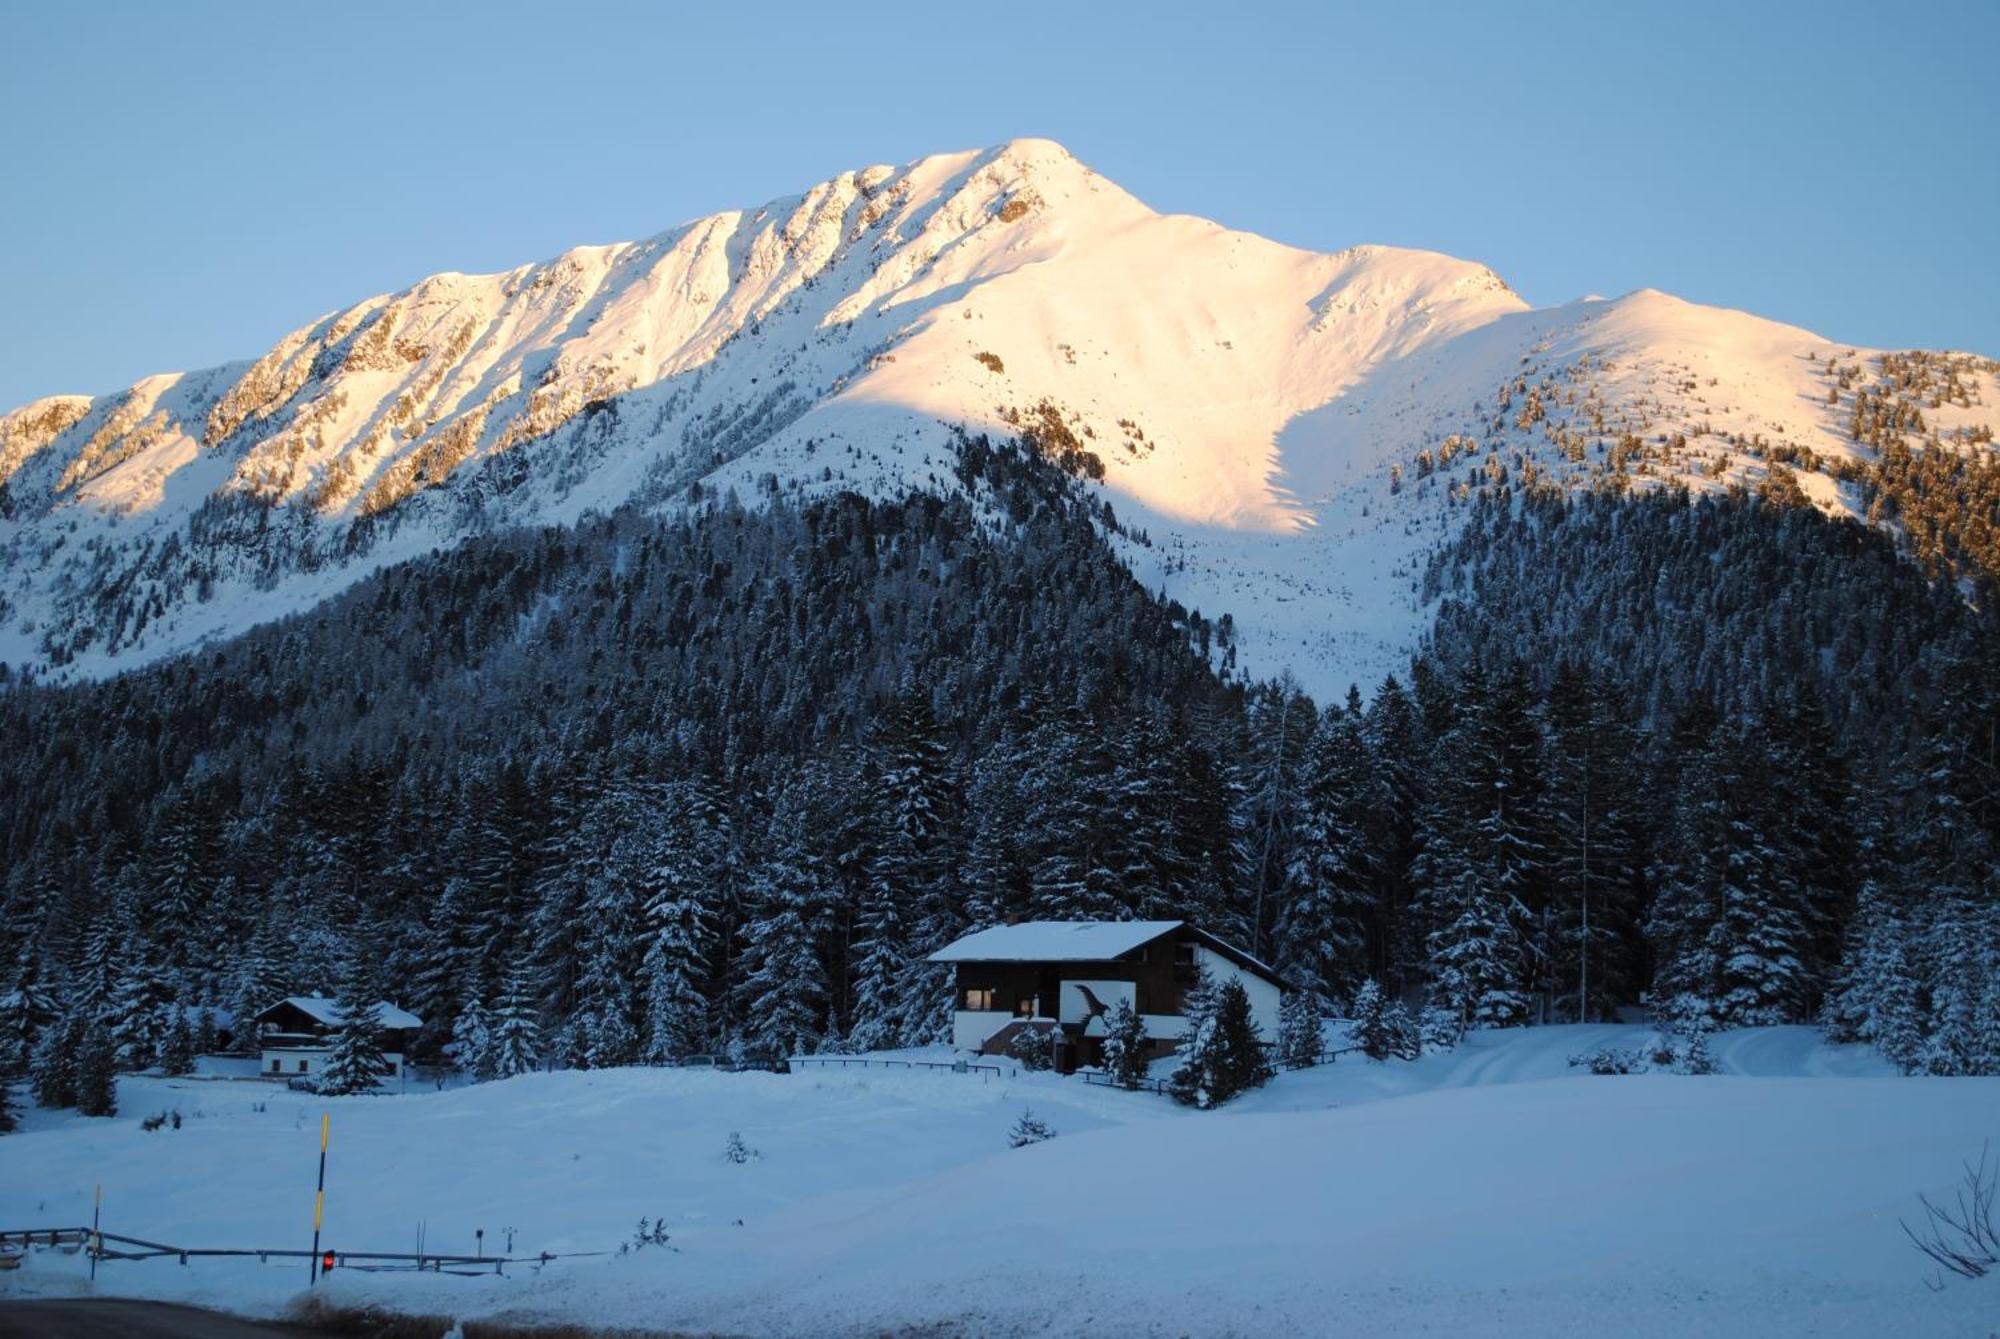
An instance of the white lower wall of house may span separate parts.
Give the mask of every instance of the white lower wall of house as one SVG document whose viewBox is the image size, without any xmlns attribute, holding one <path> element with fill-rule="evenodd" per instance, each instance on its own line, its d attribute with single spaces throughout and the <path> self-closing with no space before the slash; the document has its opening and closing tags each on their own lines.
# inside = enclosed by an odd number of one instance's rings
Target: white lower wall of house
<svg viewBox="0 0 2000 1339">
<path fill-rule="evenodd" d="M 261 1051 L 260 1070 L 267 1077 L 287 1077 L 310 1076 L 321 1072 L 332 1053 L 330 1048 L 281 1048 Z M 385 1053 L 384 1059 L 389 1067 L 384 1079 L 391 1080 L 400 1077 L 403 1067 L 402 1053 Z"/>
<path fill-rule="evenodd" d="M 960 1011 L 953 1014 L 953 1046 L 959 1050 L 977 1051 L 997 1032 L 1016 1017 L 1012 1013 L 1003 1011 Z"/>
</svg>

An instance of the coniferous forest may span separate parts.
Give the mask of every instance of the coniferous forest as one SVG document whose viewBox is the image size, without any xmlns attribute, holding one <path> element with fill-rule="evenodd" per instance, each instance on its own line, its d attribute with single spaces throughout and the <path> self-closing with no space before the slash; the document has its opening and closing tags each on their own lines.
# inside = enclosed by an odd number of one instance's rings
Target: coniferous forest
<svg viewBox="0 0 2000 1339">
<path fill-rule="evenodd" d="M 705 497 L 676 519 L 625 511 L 569 529 L 503 534 L 387 570 L 324 606 L 217 647 L 95 684 L 0 686 L 0 1068 L 72 1102 L 83 1071 L 185 1062 L 222 1010 L 239 1018 L 288 993 L 393 1000 L 424 1019 L 417 1058 L 450 1058 L 482 1075 L 727 1053 L 878 1047 L 935 1040 L 949 1023 L 949 980 L 923 956 L 974 925 L 1029 918 L 1187 918 L 1260 954 L 1334 1011 L 1389 994 L 1451 1029 L 1594 1018 L 1643 1004 L 1682 1029 L 1815 1020 L 1840 1039 L 1869 1039 L 1910 1073 L 2000 1073 L 2000 639 L 1966 586 L 1910 560 L 1885 533 L 1772 498 L 1486 490 L 1423 578 L 1438 621 L 1409 671 L 1330 703 L 1232 672 L 1228 620 L 1180 608 L 1137 585 L 1105 537 L 1120 524 L 1085 486 L 1019 444 L 962 443 L 958 493 L 891 500 Z"/>
</svg>

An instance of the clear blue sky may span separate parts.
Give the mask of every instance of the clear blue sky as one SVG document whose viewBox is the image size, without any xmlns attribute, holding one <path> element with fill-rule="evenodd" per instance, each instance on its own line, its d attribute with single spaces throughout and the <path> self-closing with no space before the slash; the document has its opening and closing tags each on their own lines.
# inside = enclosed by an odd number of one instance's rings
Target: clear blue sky
<svg viewBox="0 0 2000 1339">
<path fill-rule="evenodd" d="M 1503 4 L 974 4 L 673 6 L 545 0 L 532 4 L 120 4 L 19 0 L 0 11 L 0 407 L 56 391 L 104 392 L 145 374 L 253 356 L 314 315 L 443 269 L 499 269 L 585 243 L 644 236 L 690 217 L 791 193 L 846 168 L 1033 135 L 1050 136 L 1149 203 L 1320 250 L 1370 242 L 1434 248 L 1489 263 L 1535 304 L 1649 286 L 1805 325 L 1841 342 L 2000 351 L 2000 3 Z"/>
</svg>

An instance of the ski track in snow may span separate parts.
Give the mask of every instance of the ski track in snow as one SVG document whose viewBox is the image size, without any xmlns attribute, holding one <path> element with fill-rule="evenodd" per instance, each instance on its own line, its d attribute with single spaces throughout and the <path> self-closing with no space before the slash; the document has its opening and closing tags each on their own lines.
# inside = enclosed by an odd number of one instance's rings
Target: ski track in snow
<svg viewBox="0 0 2000 1339">
<path fill-rule="evenodd" d="M 446 1092 L 327 1101 L 252 1082 L 125 1078 L 115 1121 L 31 1111 L 26 1133 L 0 1140 L 0 1220 L 10 1225 L 88 1221 L 91 1184 L 104 1181 L 107 1229 L 185 1244 L 304 1245 L 321 1110 L 334 1115 L 325 1243 L 338 1249 L 409 1249 L 421 1222 L 432 1250 L 469 1250 L 475 1225 L 530 1252 L 615 1248 L 642 1215 L 666 1217 L 674 1246 L 475 1279 L 336 1271 L 322 1288 L 331 1300 L 443 1314 L 759 1335 L 864 1335 L 931 1326 L 946 1334 L 1152 1335 L 1404 1334 L 1988 1335 L 1999 1299 L 1995 1281 L 1952 1281 L 1935 1293 L 1896 1222 L 1954 1184 L 1960 1162 L 2000 1132 L 2000 1079 L 1899 1079 L 1866 1047 L 1829 1047 L 1809 1028 L 1750 1029 L 1713 1038 L 1721 1076 L 1579 1077 L 1566 1057 L 1604 1045 L 1639 1048 L 1657 1035 L 1644 1026 L 1582 1025 L 1475 1034 L 1454 1052 L 1385 1065 L 1354 1058 L 1281 1077 L 1214 1114 L 1054 1077 L 831 1069 L 783 1076 L 641 1069 L 540 1075 Z M 304 1291 L 301 1265 L 200 1261 L 104 1264 L 98 1289 L 279 1315 Z M 42 1253 L 0 1283 L 0 1295 L 83 1292 L 78 1261 Z M 1052 1142 L 1010 1151 L 1005 1132 L 1026 1106 L 1058 1129 Z M 138 1117 L 177 1106 L 189 1117 L 180 1131 L 140 1132 Z M 761 1154 L 741 1167 L 720 1156 L 732 1130 Z"/>
</svg>

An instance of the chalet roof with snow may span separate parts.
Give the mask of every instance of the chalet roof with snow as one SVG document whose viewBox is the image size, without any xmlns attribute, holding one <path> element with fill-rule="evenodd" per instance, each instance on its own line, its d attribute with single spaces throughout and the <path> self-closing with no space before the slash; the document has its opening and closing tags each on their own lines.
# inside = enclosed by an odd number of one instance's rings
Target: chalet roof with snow
<svg viewBox="0 0 2000 1339">
<path fill-rule="evenodd" d="M 256 1017 L 258 1022 L 267 1021 L 274 1014 L 288 1006 L 329 1028 L 340 1026 L 344 1014 L 336 1000 L 325 997 L 288 997 L 263 1011 Z M 384 1000 L 376 1004 L 380 1026 L 386 1029 L 416 1029 L 422 1027 L 422 1019 Z"/>
<path fill-rule="evenodd" d="M 1275 982 L 1279 978 L 1274 970 L 1246 952 L 1186 922 L 1170 921 L 1035 921 L 991 927 L 965 936 L 928 956 L 930 961 L 944 963 L 1013 962 L 1108 962 L 1176 932 L 1184 932 L 1240 966 Z"/>
</svg>

